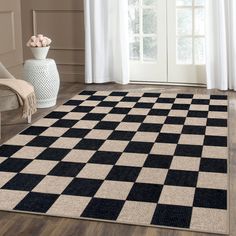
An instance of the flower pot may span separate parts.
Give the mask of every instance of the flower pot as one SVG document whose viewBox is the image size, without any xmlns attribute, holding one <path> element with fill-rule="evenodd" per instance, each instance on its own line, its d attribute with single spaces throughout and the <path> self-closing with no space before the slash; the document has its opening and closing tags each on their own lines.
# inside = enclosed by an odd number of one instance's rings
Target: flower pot
<svg viewBox="0 0 236 236">
<path fill-rule="evenodd" d="M 50 46 L 46 47 L 31 47 L 31 51 L 35 59 L 39 60 L 43 60 L 46 59 L 48 52 L 50 48 Z"/>
</svg>

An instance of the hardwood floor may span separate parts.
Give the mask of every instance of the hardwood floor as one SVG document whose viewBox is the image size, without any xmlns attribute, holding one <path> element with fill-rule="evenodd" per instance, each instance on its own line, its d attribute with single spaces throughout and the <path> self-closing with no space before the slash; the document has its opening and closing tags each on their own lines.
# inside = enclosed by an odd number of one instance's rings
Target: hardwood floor
<svg viewBox="0 0 236 236">
<path fill-rule="evenodd" d="M 49 236 L 47 235 L 54 236 L 111 236 L 121 235 L 128 236 L 182 236 L 209 236 L 213 234 L 200 233 L 184 231 L 146 227 L 117 224 L 91 221 L 70 219 L 66 218 L 51 217 L 38 215 L 24 214 L 0 211 L 0 235 L 9 236 L 16 236 L 20 235 L 25 236 Z M 154 91 L 176 93 L 181 93 L 220 94 L 229 94 L 229 128 L 230 164 L 230 202 L 230 235 L 232 236 L 236 235 L 236 151 L 236 92 L 222 92 L 214 90 L 210 91 L 202 88 L 166 86 L 144 85 L 127 85 L 125 86 L 113 84 L 99 85 L 86 85 L 69 83 L 71 84 L 62 84 L 58 100 L 58 105 L 59 105 L 70 99 L 75 94 L 84 89 L 99 90 L 137 90 Z M 30 125 L 20 118 L 20 111 L 10 111 L 2 114 L 2 139 L 0 140 L 0 144 L 4 142 Z M 56 108 L 52 108 L 48 109 L 40 109 L 33 118 L 32 122 L 34 122 L 50 112 L 50 111 Z"/>
</svg>

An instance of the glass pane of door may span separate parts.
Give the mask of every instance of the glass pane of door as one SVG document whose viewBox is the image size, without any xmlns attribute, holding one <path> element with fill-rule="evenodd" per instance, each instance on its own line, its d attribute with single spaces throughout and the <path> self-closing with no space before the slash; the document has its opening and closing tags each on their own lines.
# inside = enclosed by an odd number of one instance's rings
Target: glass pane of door
<svg viewBox="0 0 236 236">
<path fill-rule="evenodd" d="M 168 36 L 167 34 L 168 42 L 168 81 L 178 83 L 186 83 L 205 84 L 206 77 L 205 66 L 205 5 L 206 4 L 205 0 L 168 0 Z"/>
<path fill-rule="evenodd" d="M 205 45 L 205 10 L 204 1 L 183 1 L 177 0 L 176 7 L 176 42 L 177 44 L 176 49 L 177 59 L 177 64 L 194 64 L 198 65 L 205 64 L 205 49 L 204 51 Z"/>
<path fill-rule="evenodd" d="M 166 0 L 129 0 L 129 21 L 130 43 L 130 55 L 131 77 L 131 81 L 149 82 L 150 81 L 167 81 L 167 60 L 166 49 L 167 51 L 166 42 Z M 147 71 L 149 72 L 147 77 Z"/>
</svg>

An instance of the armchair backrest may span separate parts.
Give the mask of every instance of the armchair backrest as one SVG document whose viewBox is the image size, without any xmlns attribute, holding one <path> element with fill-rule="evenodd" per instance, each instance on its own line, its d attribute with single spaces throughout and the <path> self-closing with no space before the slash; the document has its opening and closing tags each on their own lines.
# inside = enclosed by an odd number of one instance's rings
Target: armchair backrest
<svg viewBox="0 0 236 236">
<path fill-rule="evenodd" d="M 6 79 L 6 78 L 10 79 L 14 79 L 14 76 L 8 71 L 4 65 L 0 62 L 0 79 L 4 79 L 2 78 Z"/>
</svg>

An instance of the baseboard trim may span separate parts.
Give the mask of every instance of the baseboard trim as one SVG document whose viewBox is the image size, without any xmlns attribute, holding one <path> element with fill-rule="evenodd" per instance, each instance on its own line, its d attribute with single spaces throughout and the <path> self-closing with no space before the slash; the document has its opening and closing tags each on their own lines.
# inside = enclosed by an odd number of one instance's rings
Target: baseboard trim
<svg viewBox="0 0 236 236">
<path fill-rule="evenodd" d="M 201 87 L 206 88 L 206 85 L 205 84 L 191 83 L 192 84 L 188 83 L 179 83 L 163 82 L 157 82 L 141 81 L 130 81 L 130 84 L 137 84 L 152 85 L 156 85 L 171 86 L 178 86 L 193 87 Z"/>
</svg>

